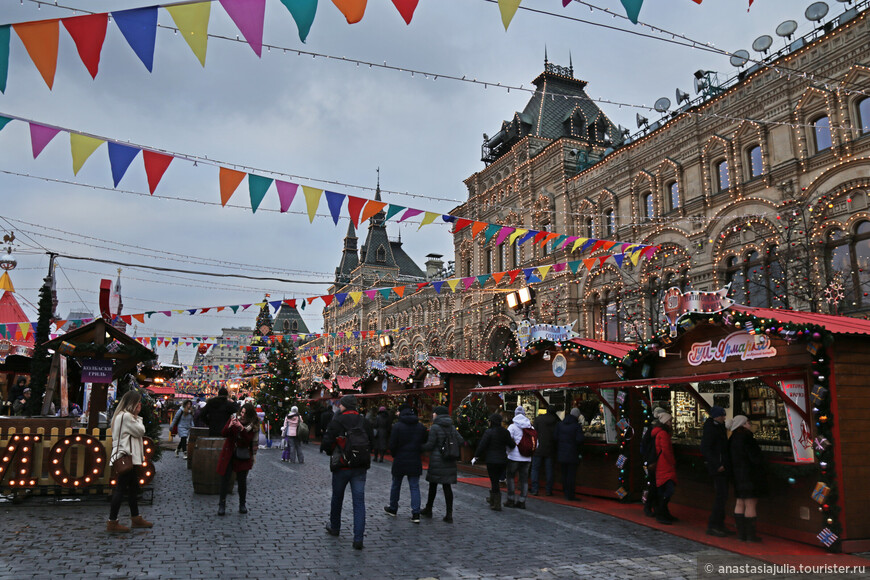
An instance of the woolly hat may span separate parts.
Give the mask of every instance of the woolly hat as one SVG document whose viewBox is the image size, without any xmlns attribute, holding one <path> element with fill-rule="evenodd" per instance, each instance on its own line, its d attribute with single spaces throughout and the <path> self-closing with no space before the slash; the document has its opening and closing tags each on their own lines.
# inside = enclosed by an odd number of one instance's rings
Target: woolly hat
<svg viewBox="0 0 870 580">
<path fill-rule="evenodd" d="M 434 414 L 439 415 L 449 415 L 449 411 L 447 407 L 443 406 L 436 406 L 433 410 Z"/>
<path fill-rule="evenodd" d="M 218 392 L 218 396 L 223 397 L 229 396 L 228 395 L 228 391 L 225 387 L 221 387 Z"/>
<path fill-rule="evenodd" d="M 494 413 L 489 418 L 490 422 L 490 426 L 496 427 L 503 424 L 503 416 L 499 413 Z"/>
<path fill-rule="evenodd" d="M 514 415 L 523 415 L 525 416 L 526 414 L 525 410 L 523 406 L 517 406 L 515 410 Z"/>
<path fill-rule="evenodd" d="M 652 414 L 654 418 L 659 419 L 659 417 L 662 413 L 666 413 L 665 409 L 664 409 L 660 407 L 656 407 L 653 411 Z"/>
<path fill-rule="evenodd" d="M 570 412 L 571 415 L 575 417 L 579 418 L 580 414 L 580 409 L 576 407 L 574 407 Z"/>
<path fill-rule="evenodd" d="M 728 428 L 733 432 L 740 427 L 746 425 L 749 421 L 747 417 L 743 415 L 738 415 L 733 417 Z"/>
<path fill-rule="evenodd" d="M 665 412 L 661 412 L 657 417 L 659 421 L 662 425 L 664 425 L 670 421 L 671 421 L 672 417 L 669 413 Z"/>
<path fill-rule="evenodd" d="M 348 409 L 356 410 L 358 406 L 357 400 L 354 395 L 349 394 L 344 396 L 340 400 L 340 405 L 341 405 Z"/>
<path fill-rule="evenodd" d="M 384 406 L 380 406 L 378 410 L 380 412 L 386 412 L 386 407 Z"/>
<path fill-rule="evenodd" d="M 727 414 L 723 407 L 717 405 L 712 407 L 710 411 L 710 417 L 713 418 L 723 417 Z"/>
<path fill-rule="evenodd" d="M 298 413 L 298 407 L 296 406 L 292 406 L 290 412 L 293 413 Z"/>
</svg>

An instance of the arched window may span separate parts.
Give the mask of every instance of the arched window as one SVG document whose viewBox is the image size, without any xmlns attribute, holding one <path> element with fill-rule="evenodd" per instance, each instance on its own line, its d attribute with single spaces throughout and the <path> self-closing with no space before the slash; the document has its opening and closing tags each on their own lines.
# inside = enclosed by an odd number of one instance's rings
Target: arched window
<svg viewBox="0 0 870 580">
<path fill-rule="evenodd" d="M 858 115 L 857 124 L 860 129 L 860 133 L 863 135 L 870 133 L 870 97 L 866 97 L 857 102 L 857 113 Z"/>
<path fill-rule="evenodd" d="M 616 341 L 620 341 L 619 322 L 619 298 L 617 292 L 605 291 L 604 298 L 604 324 L 603 328 L 604 340 Z"/>
<path fill-rule="evenodd" d="M 294 320 L 291 324 L 291 330 L 295 331 L 298 330 L 298 322 Z"/>
<path fill-rule="evenodd" d="M 647 218 L 651 218 L 655 216 L 654 205 L 654 200 L 652 192 L 645 192 L 641 198 L 642 202 L 643 216 Z"/>
<path fill-rule="evenodd" d="M 615 237 L 616 231 L 616 219 L 614 210 L 610 209 L 605 212 L 606 227 L 607 237 Z"/>
<path fill-rule="evenodd" d="M 832 147 L 832 139 L 830 119 L 826 116 L 823 116 L 816 119 L 813 123 L 814 140 L 815 150 L 816 153 L 826 150 Z"/>
<path fill-rule="evenodd" d="M 290 321 L 288 320 L 284 320 L 283 323 L 283 329 L 285 332 L 289 330 L 290 328 Z"/>
<path fill-rule="evenodd" d="M 386 262 L 386 251 L 384 247 L 383 246 L 379 246 L 376 253 L 376 261 L 379 262 Z"/>
<path fill-rule="evenodd" d="M 669 183 L 668 188 L 668 195 L 669 209 L 670 211 L 678 209 L 680 206 L 680 202 L 679 187 L 678 182 L 674 181 Z"/>
<path fill-rule="evenodd" d="M 487 248 L 485 254 L 484 273 L 492 273 L 492 262 L 493 254 L 491 248 Z"/>
<path fill-rule="evenodd" d="M 751 179 L 762 175 L 763 171 L 762 151 L 760 146 L 755 145 L 747 149 L 747 166 L 749 170 L 749 178 Z"/>
<path fill-rule="evenodd" d="M 839 310 L 852 310 L 870 304 L 870 299 L 864 296 L 864 292 L 870 292 L 870 222 L 862 221 L 855 226 L 852 235 L 847 235 L 841 230 L 834 230 L 828 234 L 827 247 L 828 283 L 839 282 L 843 284 L 844 290 L 844 298 L 838 305 Z"/>
<path fill-rule="evenodd" d="M 726 284 L 731 284 L 731 289 L 730 294 L 735 303 L 740 304 L 745 304 L 745 278 L 743 269 L 741 263 L 736 256 L 731 256 L 726 261 L 726 267 L 725 280 Z"/>
<path fill-rule="evenodd" d="M 591 238 L 596 237 L 595 232 L 595 228 L 594 219 L 590 217 L 586 219 L 586 237 Z"/>
<path fill-rule="evenodd" d="M 716 164 L 716 180 L 718 187 L 717 191 L 724 191 L 730 188 L 729 168 L 727 160 L 723 159 Z"/>
<path fill-rule="evenodd" d="M 731 283 L 731 297 L 736 303 L 758 307 L 784 306 L 779 297 L 784 293 L 784 282 L 774 246 L 771 246 L 763 257 L 757 250 L 751 250 L 740 259 L 735 256 L 730 257 L 726 262 L 726 283 Z"/>
</svg>

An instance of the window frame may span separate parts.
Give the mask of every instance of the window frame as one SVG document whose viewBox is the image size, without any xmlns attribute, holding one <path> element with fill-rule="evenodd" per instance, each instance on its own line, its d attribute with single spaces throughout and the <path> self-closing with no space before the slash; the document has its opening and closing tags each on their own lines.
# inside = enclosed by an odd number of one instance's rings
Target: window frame
<svg viewBox="0 0 870 580">
<path fill-rule="evenodd" d="M 754 179 L 763 175 L 764 174 L 763 153 L 760 144 L 754 143 L 745 149 L 746 154 L 747 174 L 749 180 Z M 757 175 L 754 171 L 754 167 L 753 152 L 757 150 L 758 151 L 759 163 L 760 167 Z"/>
<path fill-rule="evenodd" d="M 830 117 L 826 114 L 816 117 L 815 119 L 811 124 L 813 128 L 812 134 L 813 136 L 813 145 L 814 149 L 813 153 L 816 154 L 822 153 L 833 148 L 833 135 Z M 819 132 L 820 128 L 818 123 L 823 120 L 828 124 L 826 126 L 828 139 L 830 143 L 827 147 L 821 148 L 819 146 Z"/>
<path fill-rule="evenodd" d="M 679 210 L 681 206 L 679 181 L 676 178 L 667 182 L 666 189 L 668 205 L 668 211 L 670 212 Z M 674 197 L 676 194 L 676 204 L 673 202 L 675 201 Z"/>
<path fill-rule="evenodd" d="M 730 165 L 727 158 L 723 157 L 714 162 L 714 174 L 716 186 L 717 186 L 716 193 L 724 192 L 730 189 L 731 185 L 731 178 Z M 725 176 L 726 184 L 723 188 L 722 181 L 722 168 L 723 164 L 725 168 Z"/>
</svg>

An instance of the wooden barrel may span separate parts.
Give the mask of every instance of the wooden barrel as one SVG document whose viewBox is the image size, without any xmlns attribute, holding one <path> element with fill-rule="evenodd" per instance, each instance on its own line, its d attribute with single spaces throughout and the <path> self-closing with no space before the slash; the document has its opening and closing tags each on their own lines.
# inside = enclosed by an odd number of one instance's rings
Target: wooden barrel
<svg viewBox="0 0 870 580">
<path fill-rule="evenodd" d="M 187 468 L 191 470 L 192 466 L 193 457 L 195 446 L 195 440 L 199 437 L 207 437 L 209 430 L 207 427 L 191 427 L 188 437 L 187 450 Z"/>
<path fill-rule="evenodd" d="M 217 471 L 217 467 L 220 455 L 225 439 L 221 437 L 207 437 L 199 436 L 195 439 L 192 466 L 192 479 L 195 493 L 206 494 L 220 494 L 220 477 Z M 230 483 L 230 494 L 232 491 L 235 480 L 234 473 Z"/>
</svg>

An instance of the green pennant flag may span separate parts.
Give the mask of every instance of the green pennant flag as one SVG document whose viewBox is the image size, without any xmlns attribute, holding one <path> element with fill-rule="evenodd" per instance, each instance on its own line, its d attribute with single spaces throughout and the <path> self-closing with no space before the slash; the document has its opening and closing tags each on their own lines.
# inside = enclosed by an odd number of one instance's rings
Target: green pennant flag
<svg viewBox="0 0 870 580">
<path fill-rule="evenodd" d="M 485 238 L 485 244 L 488 244 L 491 239 L 497 232 L 501 230 L 502 226 L 498 224 L 489 224 L 484 232 Z"/>
<path fill-rule="evenodd" d="M 386 213 L 385 221 L 387 221 L 406 208 L 406 207 L 393 204 L 389 204 Z"/>
<path fill-rule="evenodd" d="M 378 291 L 385 300 L 388 300 L 390 296 L 391 290 L 390 288 L 383 288 L 378 290 Z"/>
<path fill-rule="evenodd" d="M 0 92 L 5 92 L 7 82 L 10 48 L 10 25 L 0 26 Z"/>
<path fill-rule="evenodd" d="M 1 116 L 0 117 L 0 130 L 2 130 L 7 124 L 13 120 L 13 119 L 7 117 Z"/>
<path fill-rule="evenodd" d="M 255 213 L 272 183 L 273 179 L 252 174 L 248 174 L 248 181 L 252 211 L 254 213 Z"/>
<path fill-rule="evenodd" d="M 629 19 L 633 24 L 637 24 L 640 11 L 644 0 L 620 0 L 623 6 Z"/>
<path fill-rule="evenodd" d="M 228 307 L 231 308 L 234 314 L 237 313 L 238 309 L 239 309 L 239 305 L 233 305 Z"/>
<path fill-rule="evenodd" d="M 491 278 L 491 274 L 483 274 L 485 275 L 480 275 L 476 276 L 476 278 L 481 288 L 485 286 L 486 282 Z"/>
<path fill-rule="evenodd" d="M 572 273 L 576 274 L 579 268 L 582 263 L 582 260 L 578 260 L 576 261 L 572 261 L 568 262 L 568 266 Z"/>
</svg>

